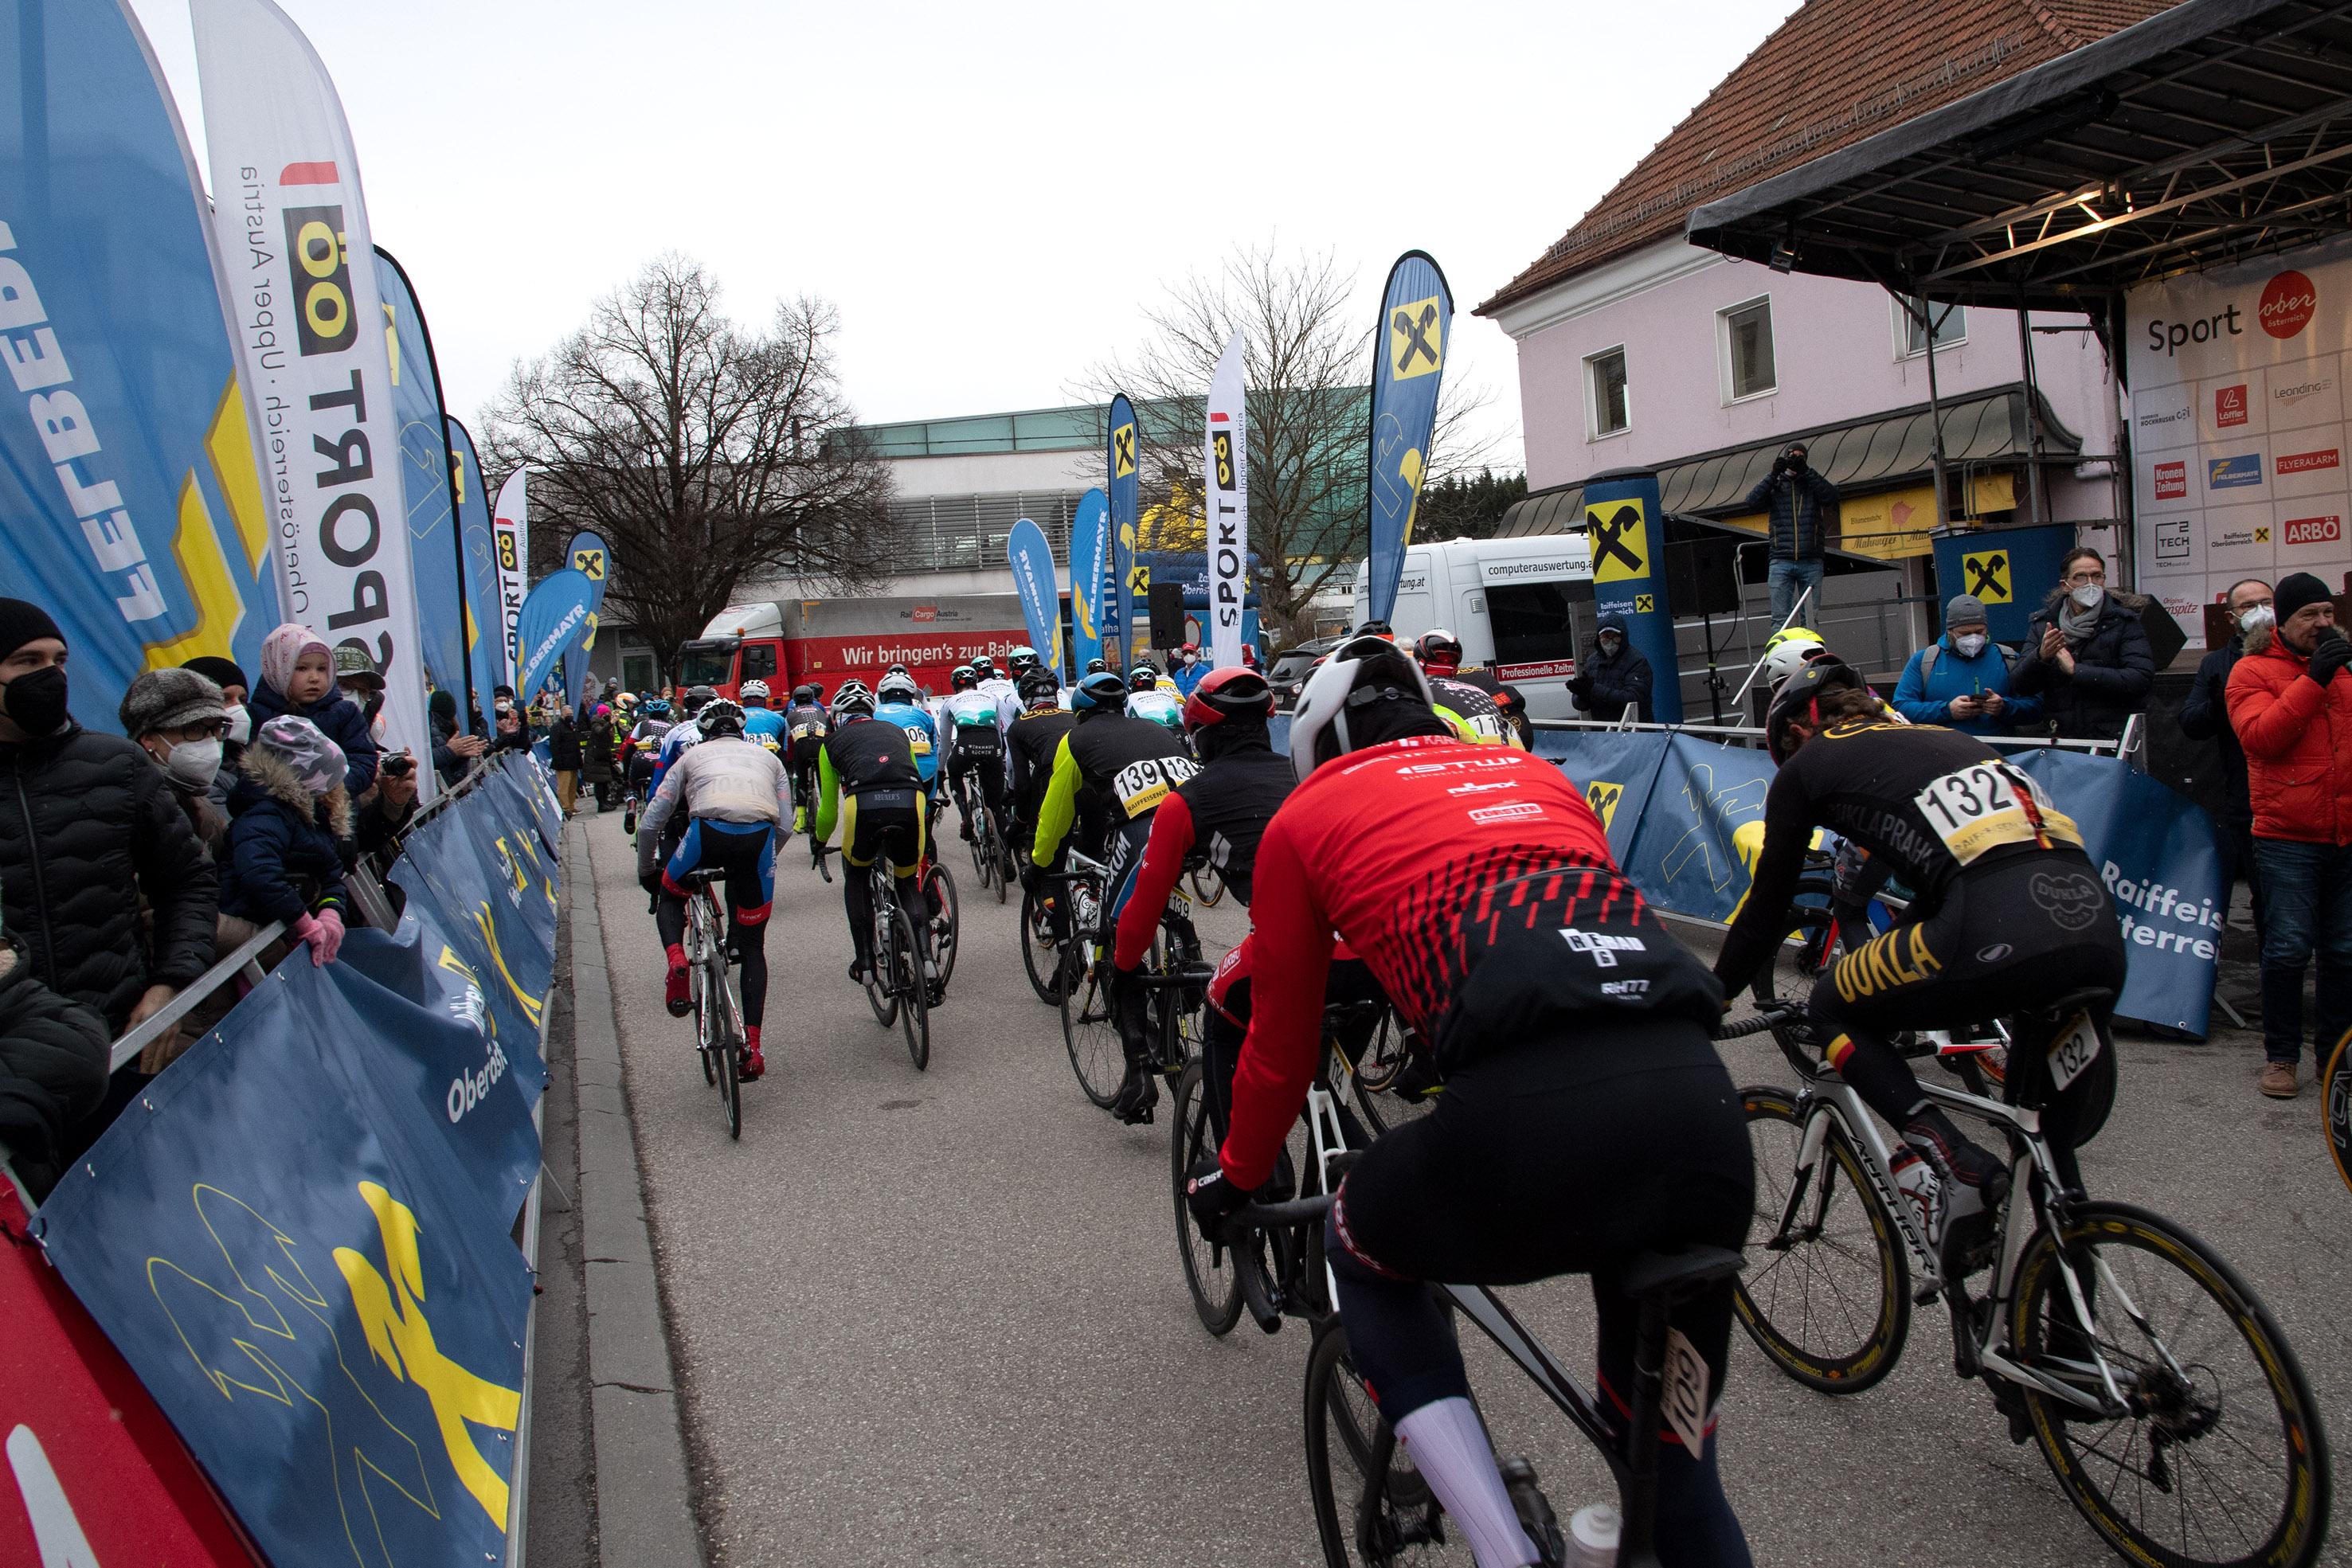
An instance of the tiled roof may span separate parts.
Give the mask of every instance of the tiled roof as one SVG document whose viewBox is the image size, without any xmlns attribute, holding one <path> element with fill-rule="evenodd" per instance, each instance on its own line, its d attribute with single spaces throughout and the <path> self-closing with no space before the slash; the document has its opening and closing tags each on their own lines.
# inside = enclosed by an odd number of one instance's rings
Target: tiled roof
<svg viewBox="0 0 2352 1568">
<path fill-rule="evenodd" d="M 2168 8 L 2169 0 L 1806 0 L 1557 243 L 1477 309 L 1483 315 L 1617 256 L 1677 233 L 1694 208 L 1984 88 Z"/>
</svg>

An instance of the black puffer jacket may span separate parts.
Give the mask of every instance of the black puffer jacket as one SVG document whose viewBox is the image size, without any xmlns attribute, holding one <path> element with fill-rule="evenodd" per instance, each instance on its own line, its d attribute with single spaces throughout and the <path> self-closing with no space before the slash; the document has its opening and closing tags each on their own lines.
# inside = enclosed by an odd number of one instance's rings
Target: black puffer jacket
<svg viewBox="0 0 2352 1568">
<path fill-rule="evenodd" d="M 2043 696 L 2045 717 L 2060 738 L 2113 740 L 2120 738 L 2131 715 L 2145 711 L 2156 670 L 2153 650 L 2140 618 L 2147 601 L 2140 596 L 2110 591 L 2105 595 L 2091 637 L 2073 650 L 2074 669 L 2071 675 L 2054 659 L 2044 661 L 2040 651 L 2044 636 L 2056 621 L 2068 591 L 2054 589 L 2031 620 L 2022 653 L 2012 673 L 2012 689 L 2021 695 Z"/>
<path fill-rule="evenodd" d="M 42 1200 L 61 1175 L 67 1130 L 100 1106 L 107 1089 L 110 1035 L 97 1012 L 58 995 L 33 977 L 31 962 L 20 942 L 0 938 L 0 1144 L 36 1202 Z"/>
<path fill-rule="evenodd" d="M 0 748 L 0 891 L 5 891 L 5 927 L 26 944 L 35 976 L 63 996 L 96 1009 L 118 1035 L 147 985 L 184 986 L 201 976 L 212 962 L 219 875 L 197 841 L 162 770 L 128 739 L 84 730 L 76 723 L 58 735 Z M 142 891 L 153 911 L 152 953 L 144 950 L 139 921 Z"/>
<path fill-rule="evenodd" d="M 1828 540 L 1830 520 L 1837 516 L 1841 498 L 1837 487 L 1811 467 L 1793 473 L 1780 467 L 1752 488 L 1744 504 L 1749 511 L 1764 511 L 1768 517 L 1769 556 L 1773 559 L 1812 560 L 1822 559 Z"/>
</svg>

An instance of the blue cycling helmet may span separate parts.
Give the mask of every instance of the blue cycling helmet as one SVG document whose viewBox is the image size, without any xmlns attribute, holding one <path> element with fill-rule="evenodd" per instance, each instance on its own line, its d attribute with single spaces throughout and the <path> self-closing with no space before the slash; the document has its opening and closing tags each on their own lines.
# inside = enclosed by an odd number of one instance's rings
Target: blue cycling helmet
<svg viewBox="0 0 2352 1568">
<path fill-rule="evenodd" d="M 1128 693 L 1126 682 L 1118 673 L 1106 670 L 1086 675 L 1073 691 L 1072 708 L 1082 713 L 1102 709 L 1116 711 L 1122 707 Z"/>
</svg>

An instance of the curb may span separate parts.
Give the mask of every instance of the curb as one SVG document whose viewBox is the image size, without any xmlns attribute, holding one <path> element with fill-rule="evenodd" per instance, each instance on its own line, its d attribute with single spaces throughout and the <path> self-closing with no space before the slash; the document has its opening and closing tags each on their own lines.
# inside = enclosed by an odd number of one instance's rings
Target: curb
<svg viewBox="0 0 2352 1568">
<path fill-rule="evenodd" d="M 572 874 L 590 861 L 584 841 L 566 832 L 566 884 L 577 894 L 571 908 L 571 970 L 575 1026 L 574 1079 L 588 1361 L 600 1560 L 610 1568 L 637 1568 L 646 1563 L 699 1564 L 705 1560 L 692 1511 L 686 1448 L 629 1113 L 593 873 Z"/>
</svg>

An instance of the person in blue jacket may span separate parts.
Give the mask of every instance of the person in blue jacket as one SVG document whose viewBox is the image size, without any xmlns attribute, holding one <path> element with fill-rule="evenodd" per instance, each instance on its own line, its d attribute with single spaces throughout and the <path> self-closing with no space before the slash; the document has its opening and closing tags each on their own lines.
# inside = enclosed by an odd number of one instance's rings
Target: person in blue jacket
<svg viewBox="0 0 2352 1568">
<path fill-rule="evenodd" d="M 2040 698 L 2015 695 L 2011 682 L 2015 654 L 1990 639 L 1986 608 L 1978 597 L 1964 593 L 1950 598 L 1946 606 L 1944 636 L 1912 655 L 1895 688 L 1891 706 L 1914 724 L 1943 726 L 1978 736 L 2008 736 L 2037 725 L 2042 714 Z"/>
</svg>

